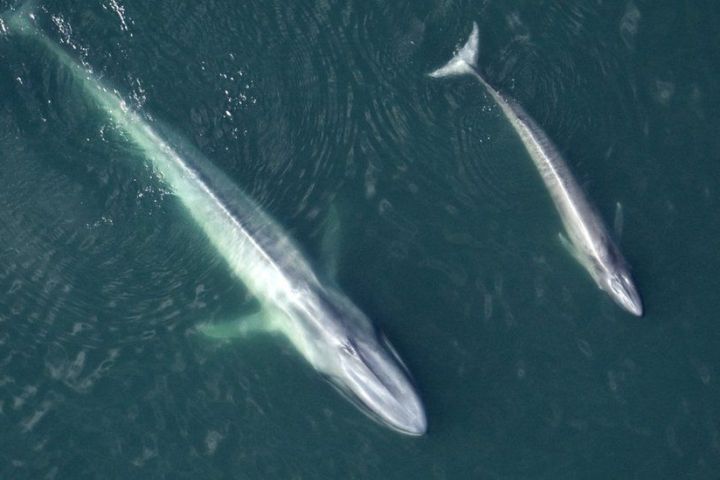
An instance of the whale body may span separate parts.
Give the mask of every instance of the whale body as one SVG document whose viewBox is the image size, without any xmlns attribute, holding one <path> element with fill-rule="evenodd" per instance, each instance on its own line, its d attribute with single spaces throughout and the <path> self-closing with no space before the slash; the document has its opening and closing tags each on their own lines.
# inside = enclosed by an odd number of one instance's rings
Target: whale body
<svg viewBox="0 0 720 480">
<path fill-rule="evenodd" d="M 434 78 L 462 75 L 471 75 L 479 81 L 497 104 L 516 132 L 536 166 L 560 216 L 569 240 L 561 236 L 562 241 L 589 273 L 600 289 L 605 290 L 617 304 L 634 315 L 643 316 L 642 301 L 631 277 L 628 264 L 608 233 L 601 218 L 589 202 L 557 149 L 544 132 L 519 104 L 492 87 L 478 71 L 477 65 L 479 32 L 477 23 L 473 23 L 473 29 L 466 43 L 448 63 L 428 75 Z"/>
<path fill-rule="evenodd" d="M 33 40 L 56 59 L 71 74 L 85 94 L 94 101 L 142 152 L 158 177 L 182 204 L 236 277 L 241 280 L 262 306 L 259 313 L 231 324 L 205 325 L 198 328 L 211 337 L 245 336 L 257 330 L 282 334 L 312 367 L 329 380 L 372 418 L 404 434 L 421 435 L 426 432 L 427 424 L 423 406 L 405 367 L 385 337 L 375 329 L 367 317 L 339 289 L 321 282 L 300 250 L 282 228 L 220 171 L 200 155 L 193 163 L 161 136 L 151 123 L 127 105 L 116 91 L 110 89 L 48 37 L 36 26 L 33 12 L 20 10 L 5 20 L 12 32 Z"/>
</svg>

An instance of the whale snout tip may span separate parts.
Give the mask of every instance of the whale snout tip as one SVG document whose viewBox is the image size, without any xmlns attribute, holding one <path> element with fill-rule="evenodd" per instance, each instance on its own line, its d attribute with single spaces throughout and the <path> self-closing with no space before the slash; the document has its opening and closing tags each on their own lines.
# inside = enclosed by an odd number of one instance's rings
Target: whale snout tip
<svg viewBox="0 0 720 480">
<path fill-rule="evenodd" d="M 624 281 L 624 287 L 621 294 L 618 299 L 619 303 L 630 313 L 638 317 L 643 317 L 643 307 L 642 300 L 633 282 L 628 277 L 625 283 Z"/>
<path fill-rule="evenodd" d="M 422 436 L 426 434 L 427 430 L 427 418 L 421 406 L 417 411 L 413 412 L 403 424 L 397 426 L 400 431 L 405 434 L 411 436 Z"/>
<path fill-rule="evenodd" d="M 627 310 L 632 314 L 638 317 L 642 317 L 644 313 L 643 308 L 642 302 L 638 299 L 637 301 L 631 303 L 630 305 L 626 306 Z"/>
<path fill-rule="evenodd" d="M 617 304 L 630 313 L 638 317 L 642 317 L 644 312 L 642 301 L 640 296 L 635 287 L 631 281 L 623 282 L 623 283 L 621 288 L 614 289 L 612 293 L 613 297 Z"/>
<path fill-rule="evenodd" d="M 342 373 L 334 378 L 337 384 L 354 399 L 371 418 L 402 434 L 419 437 L 427 432 L 427 419 L 422 401 L 402 362 L 388 342 L 355 340 L 347 342 L 340 359 Z"/>
<path fill-rule="evenodd" d="M 620 272 L 608 277 L 606 285 L 601 287 L 608 292 L 615 303 L 630 313 L 639 317 L 643 316 L 644 310 L 642 300 L 634 283 L 630 276 L 627 272 Z"/>
<path fill-rule="evenodd" d="M 423 415 L 423 418 L 416 423 L 411 426 L 411 428 L 407 430 L 408 435 L 415 436 L 424 436 L 427 432 L 427 421 Z"/>
<path fill-rule="evenodd" d="M 390 399 L 382 404 L 378 404 L 371 408 L 371 412 L 378 420 L 397 432 L 411 436 L 423 436 L 427 431 L 427 419 L 423 405 L 419 397 L 415 391 L 409 388 L 402 392 L 399 392 Z"/>
<path fill-rule="evenodd" d="M 642 301 L 638 294 L 634 289 L 628 289 L 619 294 L 616 291 L 613 297 L 616 303 L 628 312 L 637 317 L 642 317 L 644 312 Z"/>
</svg>

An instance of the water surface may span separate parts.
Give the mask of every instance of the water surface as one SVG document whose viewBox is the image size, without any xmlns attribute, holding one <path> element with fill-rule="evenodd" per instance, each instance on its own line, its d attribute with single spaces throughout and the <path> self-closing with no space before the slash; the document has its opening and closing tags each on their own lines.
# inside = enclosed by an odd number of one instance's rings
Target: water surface
<svg viewBox="0 0 720 480">
<path fill-rule="evenodd" d="M 140 152 L 84 94 L 68 72 L 36 44 L 0 28 L 0 450 L 1 478 L 498 478 L 716 478 L 720 465 L 719 254 L 720 112 L 719 9 L 711 3 L 643 2 L 298 1 L 198 2 L 115 0 L 82 2 L 38 1 L 37 20 L 43 31 L 146 115 L 162 122 L 225 172 L 290 232 L 320 271 L 324 263 L 323 236 L 332 207 L 340 217 L 338 283 L 392 341 L 412 372 L 428 411 L 429 433 L 421 439 L 405 437 L 373 423 L 337 393 L 280 340 L 265 336 L 228 344 L 202 339 L 194 326 L 209 320 L 231 319 L 248 306 L 248 296 L 174 197 L 158 183 Z M 562 224 L 526 152 L 497 107 L 472 78 L 433 80 L 424 74 L 447 61 L 469 32 L 473 20 L 481 29 L 480 69 L 492 84 L 516 98 L 554 140 L 603 218 L 612 227 L 618 201 L 623 207 L 619 242 L 645 301 L 646 315 L 638 320 L 614 306 L 556 240 Z"/>
</svg>

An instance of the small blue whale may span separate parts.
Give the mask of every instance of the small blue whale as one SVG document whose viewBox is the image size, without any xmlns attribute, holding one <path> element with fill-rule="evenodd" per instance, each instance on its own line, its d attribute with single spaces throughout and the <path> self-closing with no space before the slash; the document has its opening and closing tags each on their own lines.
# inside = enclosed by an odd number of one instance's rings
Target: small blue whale
<svg viewBox="0 0 720 480">
<path fill-rule="evenodd" d="M 477 65 L 479 31 L 475 22 L 469 39 L 454 57 L 445 65 L 428 75 L 435 78 L 470 74 L 480 82 L 498 105 L 520 138 L 541 176 L 559 213 L 569 239 L 561 235 L 561 240 L 573 255 L 588 271 L 600 289 L 606 291 L 617 304 L 636 316 L 643 316 L 642 301 L 631 277 L 628 265 L 618 248 L 609 235 L 600 217 L 586 198 L 557 149 L 543 131 L 519 104 L 503 95 L 489 84 L 478 72 Z"/>
</svg>

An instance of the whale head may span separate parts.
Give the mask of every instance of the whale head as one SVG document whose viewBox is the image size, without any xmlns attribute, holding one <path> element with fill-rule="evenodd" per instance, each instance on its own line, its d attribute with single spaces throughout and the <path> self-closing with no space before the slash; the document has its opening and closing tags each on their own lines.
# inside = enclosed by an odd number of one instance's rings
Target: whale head
<svg viewBox="0 0 720 480">
<path fill-rule="evenodd" d="M 345 297 L 333 292 L 326 292 L 321 302 L 320 317 L 315 315 L 316 321 L 321 319 L 328 326 L 317 342 L 317 349 L 321 350 L 316 358 L 315 367 L 324 374 L 335 387 L 371 418 L 401 433 L 414 436 L 424 435 L 428 427 L 424 408 L 406 368 L 388 341 L 373 328 L 366 316 Z"/>
<path fill-rule="evenodd" d="M 389 350 L 379 341 L 368 342 L 364 339 L 354 339 L 347 337 L 338 347 L 342 375 L 333 378 L 340 388 L 371 417 L 404 434 L 416 436 L 423 435 L 427 429 L 427 422 L 423 406 L 419 397 L 403 366 Z"/>
<path fill-rule="evenodd" d="M 623 308 L 634 315 L 639 316 L 643 316 L 643 306 L 641 298 L 631 276 L 626 262 L 617 248 L 614 244 L 608 242 L 606 245 L 607 249 L 602 259 L 602 262 L 593 262 L 593 275 L 601 289 L 607 292 L 616 303 Z"/>
<path fill-rule="evenodd" d="M 626 269 L 619 269 L 605 274 L 601 288 L 606 291 L 617 304 L 634 315 L 639 316 L 643 316 L 643 307 L 641 298 L 629 274 Z"/>
</svg>

